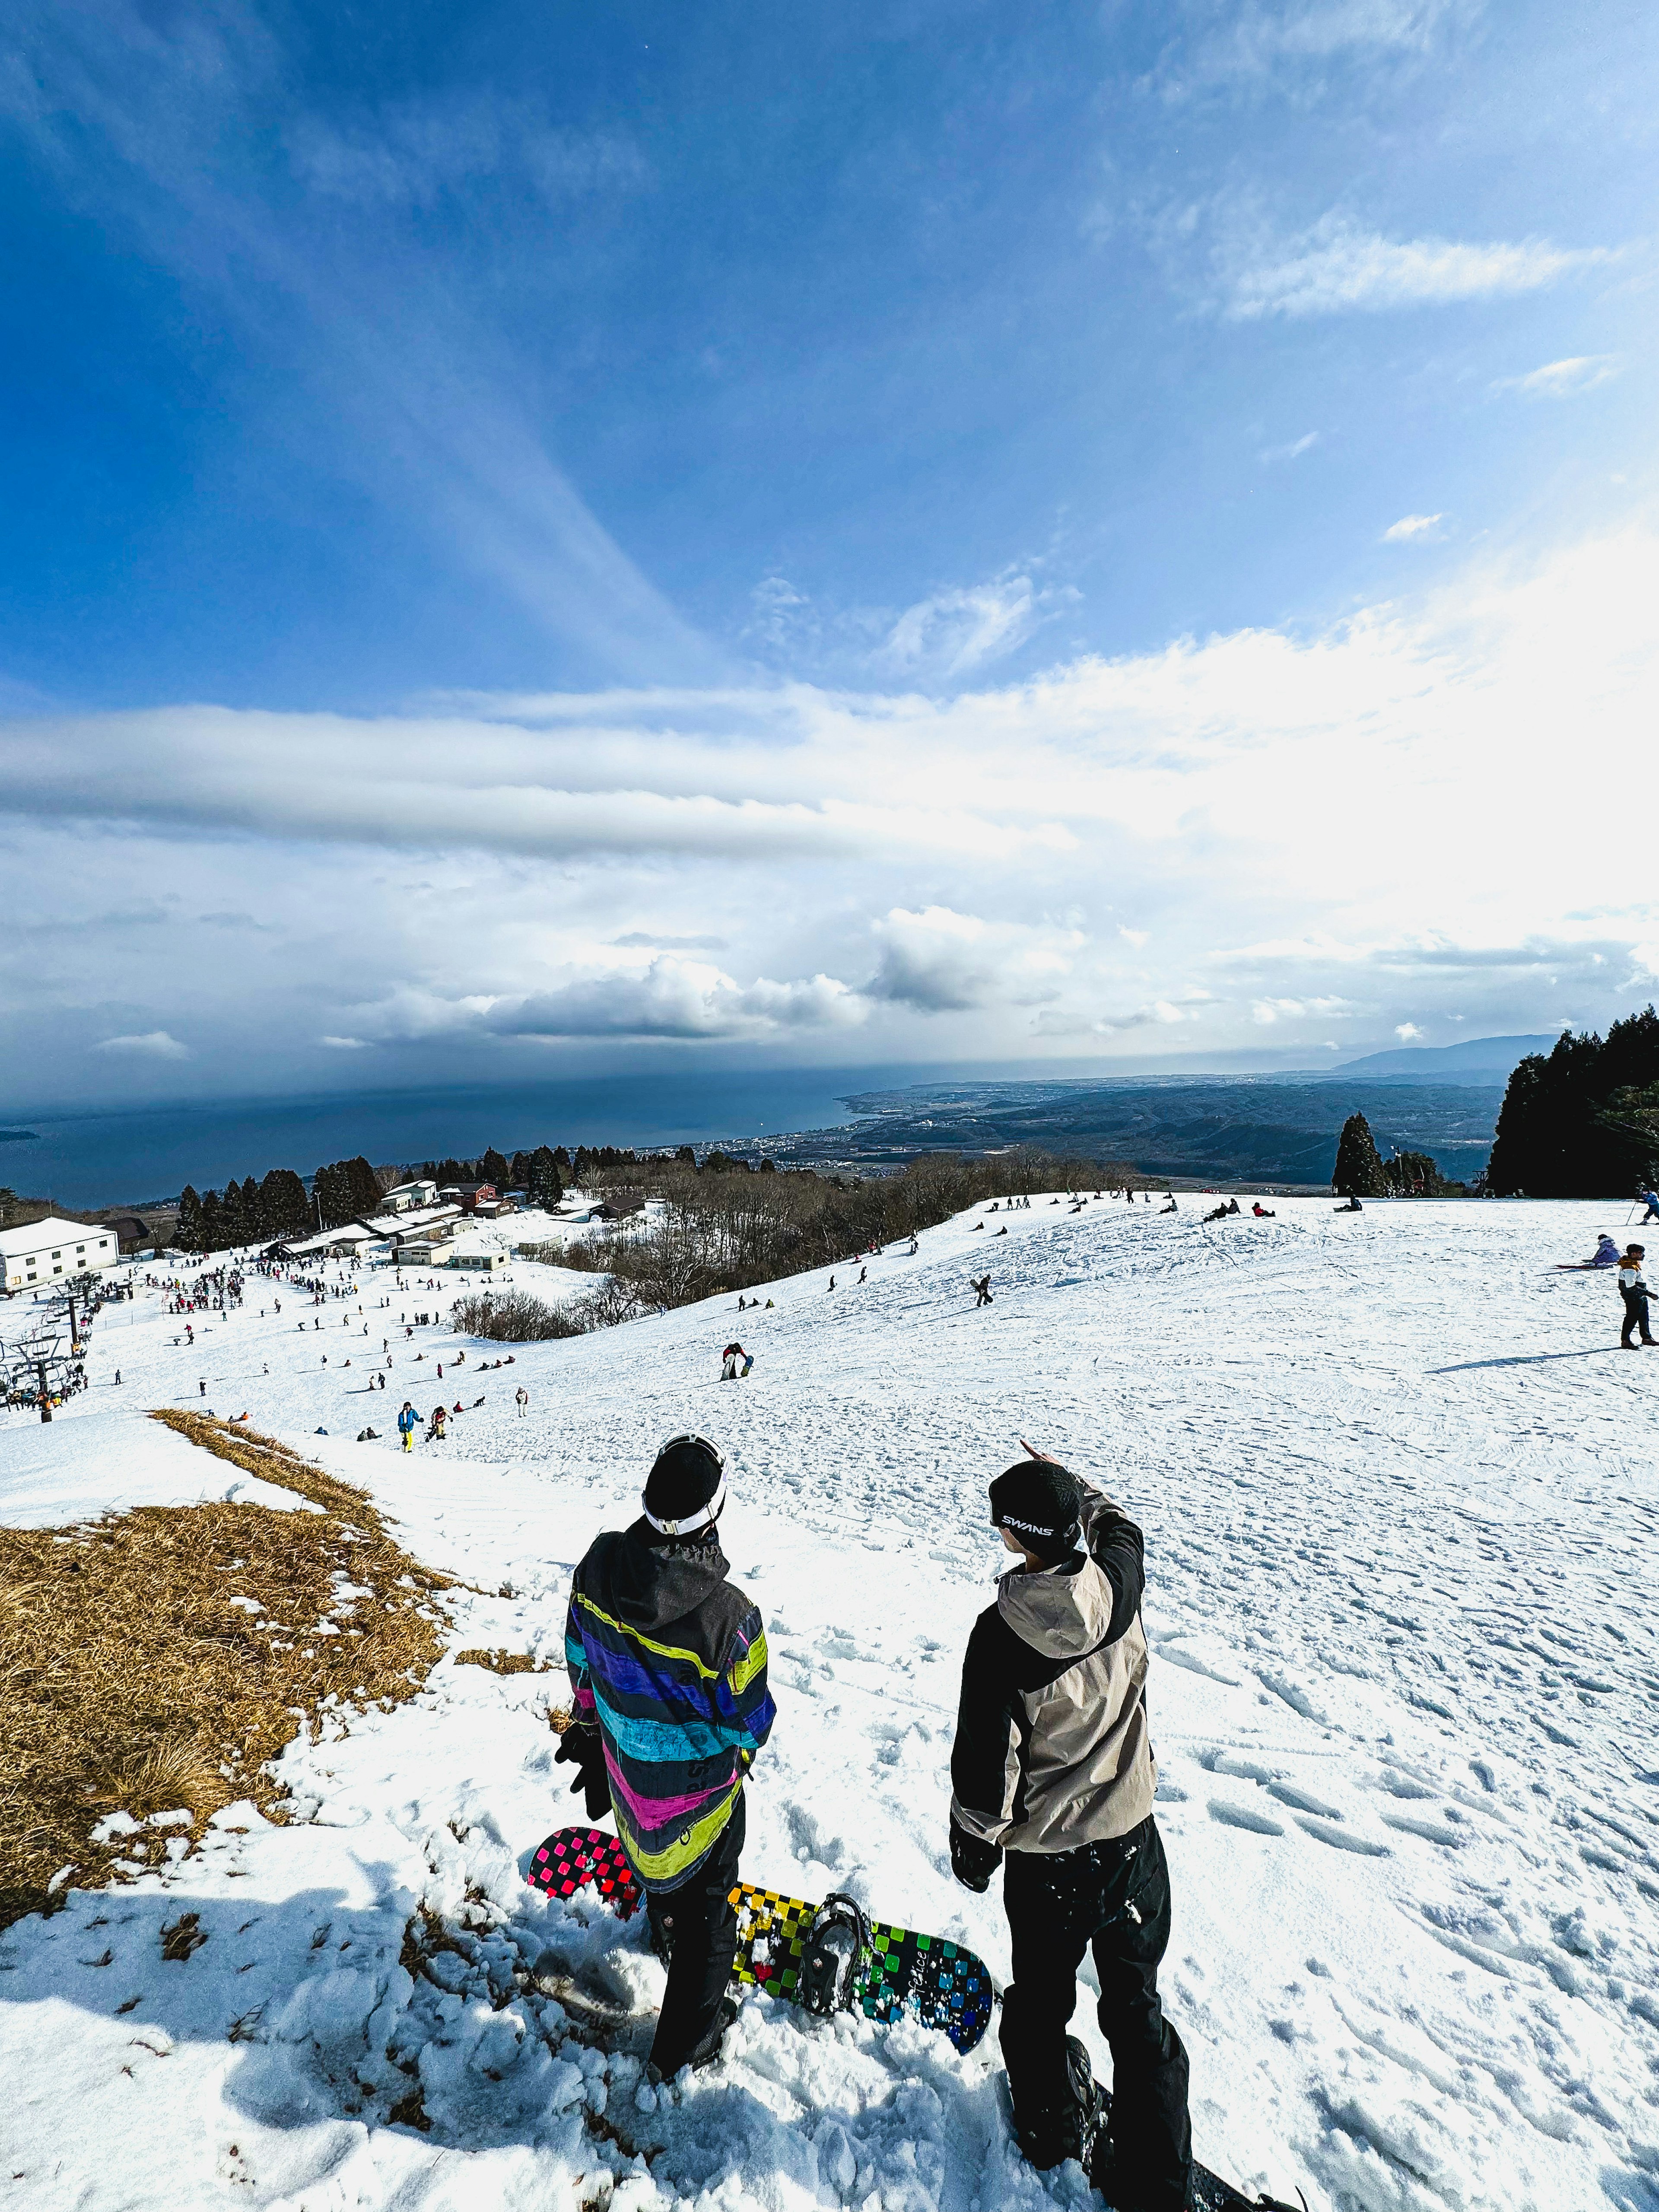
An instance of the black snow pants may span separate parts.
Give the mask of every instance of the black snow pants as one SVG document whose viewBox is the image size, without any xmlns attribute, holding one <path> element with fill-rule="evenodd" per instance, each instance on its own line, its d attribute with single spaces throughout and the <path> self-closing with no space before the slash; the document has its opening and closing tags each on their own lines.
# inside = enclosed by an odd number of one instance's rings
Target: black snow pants
<svg viewBox="0 0 1659 2212">
<path fill-rule="evenodd" d="M 1003 2000 L 1000 2040 L 1015 2111 L 1051 2100 L 1066 2077 L 1066 2033 L 1076 2002 L 1076 1972 L 1086 1947 L 1092 1949 L 1100 1989 L 1097 2019 L 1112 2054 L 1114 2075 L 1110 2124 L 1114 2199 L 1140 2212 L 1177 2212 L 1188 2203 L 1191 2167 L 1188 2055 L 1173 2026 L 1164 2018 L 1157 1989 L 1157 1969 L 1170 1941 L 1171 1905 L 1168 1867 L 1155 1822 L 1151 1817 L 1124 1837 L 1058 1854 L 1008 1850 L 1005 1860 L 1004 1899 L 1011 1929 L 1013 1979 Z"/>
<path fill-rule="evenodd" d="M 1645 1286 L 1640 1285 L 1626 1288 L 1620 1286 L 1625 1310 L 1625 1317 L 1620 1342 L 1626 1346 L 1632 1345 L 1638 1332 L 1644 1343 L 1653 1343 L 1650 1315 L 1649 1293 Z"/>
<path fill-rule="evenodd" d="M 692 1878 L 668 1892 L 647 1891 L 647 1905 L 654 1947 L 669 1959 L 668 1978 L 649 2059 L 665 2081 L 681 2068 L 715 2024 L 732 1976 L 738 1918 L 729 1894 L 737 1884 L 745 1829 L 745 1802 L 740 1791 L 732 1815 L 707 1859 Z"/>
</svg>

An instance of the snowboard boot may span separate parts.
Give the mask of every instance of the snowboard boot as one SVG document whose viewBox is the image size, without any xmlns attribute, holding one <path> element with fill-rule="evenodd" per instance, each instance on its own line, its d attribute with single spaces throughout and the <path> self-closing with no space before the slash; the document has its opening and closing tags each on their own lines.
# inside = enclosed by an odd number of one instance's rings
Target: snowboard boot
<svg viewBox="0 0 1659 2212">
<path fill-rule="evenodd" d="M 736 2020 L 738 2008 L 734 1998 L 724 1997 L 714 2020 L 701 2039 L 669 2072 L 660 2068 L 653 2058 L 647 2063 L 647 2080 L 654 2087 L 687 2066 L 693 2071 L 702 2071 L 717 2063 L 720 2056 L 725 2033 Z"/>
<path fill-rule="evenodd" d="M 1045 2171 L 1073 2158 L 1090 2171 L 1102 2126 L 1103 2095 L 1094 2080 L 1087 2051 L 1079 2038 L 1067 2037 L 1066 2075 L 1050 2094 L 1041 2098 L 1028 2090 L 1014 2103 L 1011 2081 L 1010 2094 L 1015 2134 L 1022 2154 L 1033 2167 Z"/>
</svg>

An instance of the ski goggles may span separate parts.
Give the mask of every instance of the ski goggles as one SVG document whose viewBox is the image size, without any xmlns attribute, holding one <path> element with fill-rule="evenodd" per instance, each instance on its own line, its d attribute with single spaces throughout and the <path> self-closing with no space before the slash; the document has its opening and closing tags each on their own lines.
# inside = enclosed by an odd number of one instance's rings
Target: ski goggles
<svg viewBox="0 0 1659 2212">
<path fill-rule="evenodd" d="M 645 1519 L 659 1532 L 673 1537 L 695 1533 L 715 1522 L 723 1510 L 727 1496 L 725 1455 L 712 1441 L 696 1432 L 683 1432 L 666 1439 L 659 1449 L 658 1458 L 678 1445 L 693 1445 L 710 1454 L 720 1476 L 714 1492 L 707 1504 L 691 1515 L 678 1519 L 660 1518 L 642 1504 Z"/>
</svg>

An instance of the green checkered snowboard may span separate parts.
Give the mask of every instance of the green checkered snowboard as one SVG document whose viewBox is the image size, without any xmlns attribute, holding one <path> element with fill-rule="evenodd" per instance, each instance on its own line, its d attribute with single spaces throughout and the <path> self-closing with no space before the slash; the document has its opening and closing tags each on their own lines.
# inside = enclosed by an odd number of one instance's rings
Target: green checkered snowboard
<svg viewBox="0 0 1659 2212">
<path fill-rule="evenodd" d="M 969 2051 L 981 2041 L 990 2019 L 995 1991 L 988 1972 L 976 1954 L 953 1942 L 873 1920 L 868 1923 L 869 1942 L 854 1979 L 855 2000 L 868 2018 L 886 2023 L 908 2011 L 925 2026 L 945 2033 L 960 2051 Z M 738 1979 L 786 2001 L 799 2002 L 798 1975 L 804 1941 L 818 1907 L 809 1902 L 740 1883 L 732 1894 L 738 1913 Z"/>
</svg>

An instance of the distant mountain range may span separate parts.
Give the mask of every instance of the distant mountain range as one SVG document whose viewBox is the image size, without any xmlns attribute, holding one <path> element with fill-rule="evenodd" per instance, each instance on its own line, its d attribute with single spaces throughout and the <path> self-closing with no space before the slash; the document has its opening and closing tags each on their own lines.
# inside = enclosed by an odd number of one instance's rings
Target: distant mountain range
<svg viewBox="0 0 1659 2212">
<path fill-rule="evenodd" d="M 1521 1060 L 1533 1054 L 1549 1054 L 1557 1042 L 1557 1033 L 1471 1039 L 1440 1048 L 1404 1047 L 1376 1052 L 1338 1066 L 1326 1073 L 1335 1077 L 1362 1076 L 1374 1079 L 1402 1080 L 1435 1085 L 1469 1083 L 1483 1085 L 1504 1082 Z"/>
</svg>

